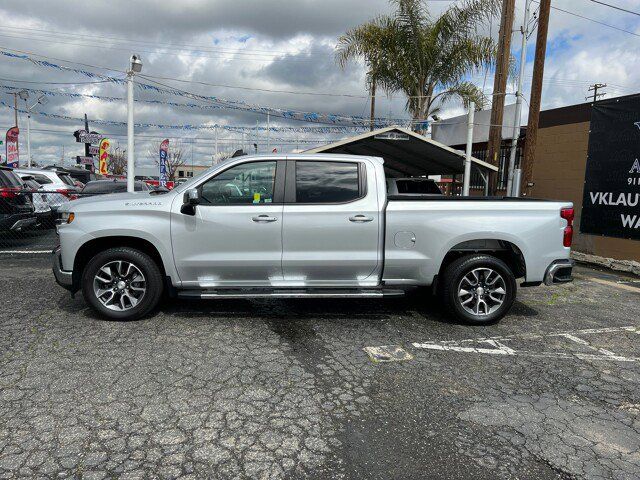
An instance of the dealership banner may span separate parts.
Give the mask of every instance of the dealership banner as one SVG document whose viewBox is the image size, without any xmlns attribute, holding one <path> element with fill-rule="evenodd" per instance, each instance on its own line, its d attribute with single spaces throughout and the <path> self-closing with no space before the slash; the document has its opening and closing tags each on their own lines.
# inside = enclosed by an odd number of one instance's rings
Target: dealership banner
<svg viewBox="0 0 640 480">
<path fill-rule="evenodd" d="M 159 162 L 159 185 L 165 187 L 167 186 L 168 175 L 167 166 L 167 157 L 169 144 L 169 140 L 166 139 L 161 142 L 160 146 L 159 155 L 160 159 Z"/>
<path fill-rule="evenodd" d="M 622 98 L 599 101 L 592 105 L 588 153 L 586 167 L 580 230 L 583 233 L 640 240 L 640 94 Z"/>
<path fill-rule="evenodd" d="M 98 152 L 99 152 L 99 173 L 102 175 L 107 175 L 108 172 L 107 165 L 109 157 L 109 152 L 110 142 L 108 138 L 104 138 L 100 140 Z"/>
<path fill-rule="evenodd" d="M 19 131 L 18 127 L 11 127 L 6 133 L 5 143 L 6 145 L 6 165 L 13 168 L 19 168 Z"/>
</svg>

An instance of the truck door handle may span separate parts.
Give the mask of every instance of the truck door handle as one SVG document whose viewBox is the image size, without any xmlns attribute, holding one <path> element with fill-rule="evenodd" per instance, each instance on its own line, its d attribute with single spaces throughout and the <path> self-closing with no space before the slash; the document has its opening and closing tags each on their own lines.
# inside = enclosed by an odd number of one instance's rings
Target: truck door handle
<svg viewBox="0 0 640 480">
<path fill-rule="evenodd" d="M 371 217 L 363 215 L 357 215 L 349 217 L 349 221 L 352 222 L 357 223 L 361 223 L 373 221 L 373 217 Z"/>
<path fill-rule="evenodd" d="M 252 222 L 263 223 L 273 222 L 277 221 L 277 217 L 274 217 L 266 215 L 261 215 L 252 217 Z"/>
</svg>

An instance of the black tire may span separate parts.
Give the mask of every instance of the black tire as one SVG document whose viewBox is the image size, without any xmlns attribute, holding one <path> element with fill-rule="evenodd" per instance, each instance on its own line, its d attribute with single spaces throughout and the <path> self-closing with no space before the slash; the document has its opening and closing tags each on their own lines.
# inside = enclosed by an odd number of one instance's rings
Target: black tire
<svg viewBox="0 0 640 480">
<path fill-rule="evenodd" d="M 86 265 L 82 275 L 81 284 L 85 300 L 99 315 L 116 320 L 135 320 L 147 314 L 157 306 L 163 293 L 164 285 L 160 269 L 156 262 L 148 255 L 136 249 L 125 247 L 118 247 L 109 249 L 95 255 Z M 119 261 L 129 262 L 141 272 L 146 282 L 146 290 L 139 299 L 136 305 L 125 310 L 113 310 L 105 306 L 98 298 L 94 290 L 94 278 L 101 268 L 108 263 Z"/>
<path fill-rule="evenodd" d="M 464 256 L 455 260 L 445 268 L 439 290 L 442 301 L 447 312 L 459 320 L 469 324 L 480 325 L 495 323 L 505 316 L 512 306 L 516 296 L 517 286 L 515 278 L 509 267 L 502 260 L 489 255 L 478 254 Z M 490 276 L 487 281 L 500 282 L 489 285 L 483 279 L 487 271 L 482 269 L 489 269 L 499 275 L 501 279 L 494 280 L 495 276 Z M 476 274 L 481 278 L 473 288 L 466 278 L 476 279 Z M 465 290 L 469 293 L 462 298 L 458 294 L 466 285 L 470 286 Z M 500 305 L 494 298 L 503 299 Z M 479 303 L 478 314 L 474 314 Z M 495 309 L 488 306 L 495 303 Z M 468 303 L 466 309 L 462 302 Z M 500 293 L 500 289 L 504 290 L 504 294 Z M 470 312 L 467 308 L 474 311 Z"/>
</svg>

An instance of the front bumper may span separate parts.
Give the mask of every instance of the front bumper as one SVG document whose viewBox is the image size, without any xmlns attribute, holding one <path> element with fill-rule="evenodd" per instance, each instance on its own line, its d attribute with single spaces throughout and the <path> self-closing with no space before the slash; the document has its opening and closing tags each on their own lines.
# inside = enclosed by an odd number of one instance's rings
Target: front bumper
<svg viewBox="0 0 640 480">
<path fill-rule="evenodd" d="M 19 232 L 28 227 L 34 225 L 37 221 L 36 217 L 34 213 L 20 213 L 2 217 L 0 223 L 0 230 L 6 230 L 14 232 Z"/>
<path fill-rule="evenodd" d="M 559 283 L 573 282 L 572 269 L 575 263 L 572 259 L 562 259 L 553 261 L 546 271 L 544 278 L 545 285 L 551 285 Z"/>
<path fill-rule="evenodd" d="M 61 253 L 60 247 L 53 250 L 52 261 L 53 265 L 52 266 L 53 272 L 57 283 L 64 288 L 70 291 L 74 292 L 73 283 L 73 271 L 68 271 L 62 270 Z"/>
</svg>

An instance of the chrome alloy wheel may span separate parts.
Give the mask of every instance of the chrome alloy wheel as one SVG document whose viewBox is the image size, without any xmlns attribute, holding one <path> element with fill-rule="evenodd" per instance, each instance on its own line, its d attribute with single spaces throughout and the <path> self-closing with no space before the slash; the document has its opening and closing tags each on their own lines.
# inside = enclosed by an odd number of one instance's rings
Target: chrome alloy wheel
<svg viewBox="0 0 640 480">
<path fill-rule="evenodd" d="M 490 268 L 476 268 L 465 275 L 460 282 L 458 288 L 458 299 L 462 307 L 468 312 L 474 315 L 485 316 L 490 314 L 498 309 L 503 303 L 507 295 L 505 282 L 502 276 L 494 270 Z"/>
<path fill-rule="evenodd" d="M 93 286 L 95 296 L 106 308 L 116 311 L 124 311 L 132 309 L 139 303 L 146 293 L 146 281 L 144 276 L 138 267 L 129 261 L 121 260 L 117 260 L 109 262 L 101 267 L 94 277 Z"/>
</svg>

